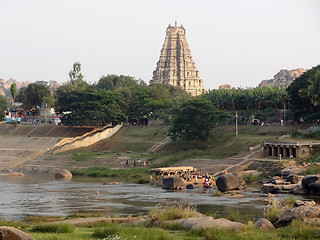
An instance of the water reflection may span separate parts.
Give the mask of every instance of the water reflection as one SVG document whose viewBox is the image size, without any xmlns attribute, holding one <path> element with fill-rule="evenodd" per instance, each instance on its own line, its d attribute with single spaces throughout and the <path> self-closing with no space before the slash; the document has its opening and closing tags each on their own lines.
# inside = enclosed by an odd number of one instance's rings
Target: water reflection
<svg viewBox="0 0 320 240">
<path fill-rule="evenodd" d="M 245 193 L 245 197 L 239 198 L 221 196 L 217 198 L 211 194 L 215 191 L 211 189 L 204 192 L 202 188 L 175 192 L 169 191 L 156 187 L 125 182 L 120 185 L 103 185 L 102 183 L 111 179 L 99 179 L 75 178 L 71 181 L 56 181 L 52 175 L 42 174 L 19 177 L 0 175 L 0 205 L 1 203 L 0 215 L 7 219 L 17 219 L 27 215 L 66 215 L 71 212 L 78 211 L 99 211 L 103 212 L 107 215 L 114 215 L 118 216 L 131 214 L 136 215 L 145 214 L 159 203 L 178 200 L 196 206 L 197 210 L 203 213 L 214 213 L 218 216 L 225 216 L 231 211 L 239 211 L 239 213 L 251 215 L 254 218 L 262 217 L 264 207 L 267 205 L 257 199 L 267 198 L 265 194 L 249 192 Z M 283 199 L 289 195 L 278 195 Z"/>
</svg>

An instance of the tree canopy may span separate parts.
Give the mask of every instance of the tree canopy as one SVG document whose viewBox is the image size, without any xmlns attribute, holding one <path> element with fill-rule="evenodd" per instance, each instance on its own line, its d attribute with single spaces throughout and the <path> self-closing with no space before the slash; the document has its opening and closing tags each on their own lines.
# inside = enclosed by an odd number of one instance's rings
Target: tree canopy
<svg viewBox="0 0 320 240">
<path fill-rule="evenodd" d="M 172 113 L 172 126 L 170 130 L 173 139 L 182 138 L 188 141 L 193 140 L 198 140 L 202 142 L 206 142 L 209 138 L 211 132 L 214 126 L 216 126 L 217 122 L 228 116 L 225 112 L 214 107 L 210 101 L 200 96 L 201 97 L 192 98 L 187 100 L 182 103 L 180 107 L 175 108 Z"/>
<path fill-rule="evenodd" d="M 234 89 L 215 89 L 208 92 L 205 97 L 211 101 L 217 108 L 225 110 L 249 110 L 247 109 L 263 110 L 271 107 L 276 109 L 283 108 L 285 104 L 287 107 L 289 102 L 289 97 L 284 87 L 265 87 L 261 88 L 258 87 L 245 89 L 240 88 Z"/>
<path fill-rule="evenodd" d="M 8 102 L 7 98 L 1 95 L 0 96 L 0 120 L 3 120 L 4 118 L 4 111 L 6 111 L 8 106 Z"/>
<path fill-rule="evenodd" d="M 17 96 L 18 101 L 22 102 L 25 107 L 26 108 L 30 108 L 38 106 L 40 106 L 45 102 L 51 104 L 53 103 L 53 99 L 51 95 L 51 92 L 48 86 L 41 84 L 32 83 L 27 86 L 29 87 L 21 88 Z"/>
<path fill-rule="evenodd" d="M 12 85 L 10 87 L 10 92 L 12 96 L 12 97 L 15 101 L 17 94 L 17 88 L 16 83 L 12 83 Z"/>
<path fill-rule="evenodd" d="M 320 118 L 320 65 L 319 65 L 309 70 L 293 81 L 291 85 L 289 86 L 287 90 L 290 97 L 291 107 L 294 112 L 295 118 L 311 118 L 308 120 L 316 119 Z"/>
</svg>

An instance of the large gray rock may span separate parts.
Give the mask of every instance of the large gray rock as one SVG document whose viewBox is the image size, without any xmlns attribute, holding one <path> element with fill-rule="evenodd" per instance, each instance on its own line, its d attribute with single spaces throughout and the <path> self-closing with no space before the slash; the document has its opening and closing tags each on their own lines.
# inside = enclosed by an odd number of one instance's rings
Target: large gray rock
<svg viewBox="0 0 320 240">
<path fill-rule="evenodd" d="M 296 200 L 293 205 L 294 207 L 307 206 L 312 206 L 316 205 L 316 202 L 312 201 L 308 201 Z"/>
<path fill-rule="evenodd" d="M 296 207 L 288 210 L 284 213 L 274 225 L 276 227 L 282 227 L 287 225 L 293 221 L 291 220 L 298 219 L 307 222 L 307 223 L 320 224 L 320 206 L 299 206 L 301 207 Z"/>
<path fill-rule="evenodd" d="M 275 183 L 275 180 L 277 180 L 281 179 L 280 176 L 272 176 L 274 177 L 270 177 L 267 182 L 268 183 Z"/>
<path fill-rule="evenodd" d="M 0 240 L 35 240 L 35 238 L 34 238 L 28 234 L 27 234 L 20 230 L 13 227 L 2 226 L 1 228 L 0 226 Z"/>
<path fill-rule="evenodd" d="M 72 173 L 69 171 L 65 169 L 60 169 L 62 170 L 58 170 L 55 174 L 55 178 L 58 179 L 71 179 L 72 177 Z"/>
<path fill-rule="evenodd" d="M 195 188 L 194 184 L 188 184 L 186 187 L 186 189 L 194 189 Z"/>
<path fill-rule="evenodd" d="M 320 180 L 318 180 L 314 182 L 310 184 L 309 183 L 310 194 L 313 195 L 319 195 L 320 197 Z"/>
<path fill-rule="evenodd" d="M 253 225 L 256 227 L 262 230 L 268 230 L 273 229 L 275 228 L 271 222 L 267 219 L 263 218 L 261 218 Z"/>
<path fill-rule="evenodd" d="M 178 189 L 183 189 L 184 187 L 184 183 L 182 179 L 178 177 L 169 177 L 162 180 L 162 188 L 165 189 L 175 190 Z"/>
<path fill-rule="evenodd" d="M 262 187 L 262 192 L 265 193 L 275 193 L 280 191 L 281 189 L 282 191 L 282 186 L 284 185 L 278 185 L 270 183 L 266 183 L 268 184 L 263 184 Z"/>
<path fill-rule="evenodd" d="M 305 176 L 302 180 L 302 183 L 301 183 L 304 188 L 309 189 L 309 185 L 315 182 L 320 179 L 320 175 L 309 175 Z"/>
<path fill-rule="evenodd" d="M 295 184 L 286 184 L 288 185 L 283 185 L 282 188 L 282 190 L 288 190 L 292 192 L 293 192 L 293 189 L 297 186 L 299 185 Z"/>
<path fill-rule="evenodd" d="M 298 184 L 299 183 L 299 179 L 298 175 L 294 174 L 290 174 L 287 178 L 287 182 L 290 182 L 292 184 Z"/>
<path fill-rule="evenodd" d="M 300 185 L 297 185 L 293 190 L 293 194 L 298 195 L 304 195 L 308 194 L 308 189 L 307 189 Z"/>
<path fill-rule="evenodd" d="M 208 221 L 204 221 L 204 222 L 199 221 L 193 225 L 190 229 L 190 230 L 194 230 L 210 228 L 226 229 L 233 230 L 240 230 L 244 228 L 244 224 L 237 222 L 235 222 L 222 218 L 218 219 L 213 219 Z"/>
<path fill-rule="evenodd" d="M 230 229 L 235 230 L 239 230 L 243 228 L 244 224 L 236 222 L 233 222 L 223 218 L 218 219 L 214 219 L 211 217 L 199 217 L 195 218 L 182 219 L 167 221 L 163 224 L 170 225 L 168 226 L 172 225 L 174 226 L 179 225 L 181 228 L 189 230 L 193 230 L 211 228 Z"/>
<path fill-rule="evenodd" d="M 285 168 L 280 171 L 280 175 L 286 177 L 293 174 L 296 175 L 302 175 L 306 170 L 305 168 L 299 167 L 290 166 L 290 167 Z"/>
<path fill-rule="evenodd" d="M 244 182 L 242 178 L 237 177 L 233 174 L 232 173 L 228 173 L 218 177 L 216 181 L 216 184 L 219 190 L 223 192 L 226 191 L 239 189 L 243 189 L 244 187 Z"/>
</svg>

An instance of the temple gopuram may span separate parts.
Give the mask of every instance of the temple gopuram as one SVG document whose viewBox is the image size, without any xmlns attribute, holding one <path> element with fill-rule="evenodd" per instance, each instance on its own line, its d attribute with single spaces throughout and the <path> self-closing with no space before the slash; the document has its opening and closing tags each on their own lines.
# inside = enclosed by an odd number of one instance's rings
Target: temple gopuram
<svg viewBox="0 0 320 240">
<path fill-rule="evenodd" d="M 153 73 L 152 81 L 151 79 L 149 84 L 156 84 L 161 83 L 179 87 L 186 91 L 188 93 L 193 96 L 197 96 L 204 93 L 203 82 L 199 76 L 199 72 L 196 67 L 191 55 L 186 39 L 186 33 L 185 28 L 181 25 L 179 28 L 175 22 L 175 26 L 169 25 L 166 30 L 166 36 L 164 44 L 162 48 L 159 60 L 157 63 L 156 69 Z"/>
</svg>

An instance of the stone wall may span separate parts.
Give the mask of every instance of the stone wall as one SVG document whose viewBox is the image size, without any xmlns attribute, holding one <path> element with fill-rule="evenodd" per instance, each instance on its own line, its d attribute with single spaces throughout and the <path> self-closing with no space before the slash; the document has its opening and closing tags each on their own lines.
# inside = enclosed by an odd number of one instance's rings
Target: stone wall
<svg viewBox="0 0 320 240">
<path fill-rule="evenodd" d="M 109 138 L 115 134 L 123 125 L 118 125 L 112 128 L 108 128 L 104 130 L 101 132 L 97 132 L 93 134 L 83 138 L 79 138 L 78 140 L 71 143 L 67 144 L 54 152 L 54 154 L 67 151 L 78 148 L 85 147 L 89 146 L 95 143 L 104 139 Z"/>
</svg>

